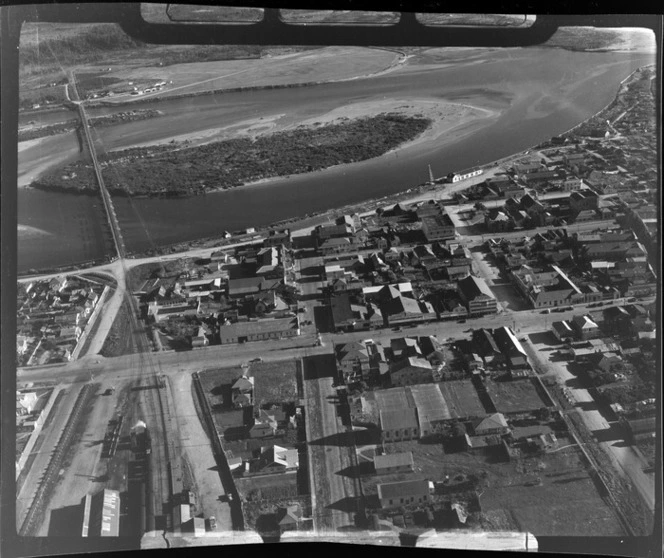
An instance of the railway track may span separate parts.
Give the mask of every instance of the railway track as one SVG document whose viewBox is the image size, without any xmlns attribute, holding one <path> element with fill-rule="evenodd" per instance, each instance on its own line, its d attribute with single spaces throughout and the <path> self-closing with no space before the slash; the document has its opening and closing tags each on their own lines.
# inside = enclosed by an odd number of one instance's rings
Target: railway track
<svg viewBox="0 0 664 558">
<path fill-rule="evenodd" d="M 19 531 L 19 536 L 35 536 L 42 519 L 51 492 L 58 480 L 60 471 L 78 425 L 83 411 L 89 401 L 94 395 L 97 384 L 86 384 L 81 389 L 72 409 L 70 416 L 65 426 L 38 487 L 35 495 Z"/>
</svg>

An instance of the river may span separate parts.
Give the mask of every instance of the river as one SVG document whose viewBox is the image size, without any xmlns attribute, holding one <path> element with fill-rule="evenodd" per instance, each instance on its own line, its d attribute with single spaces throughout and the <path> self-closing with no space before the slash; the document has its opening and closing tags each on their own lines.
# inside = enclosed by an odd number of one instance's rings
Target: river
<svg viewBox="0 0 664 558">
<path fill-rule="evenodd" d="M 453 131 L 445 141 L 421 143 L 376 159 L 319 172 L 279 179 L 268 183 L 183 199 L 140 199 L 114 198 L 115 206 L 128 250 L 136 250 L 214 235 L 224 231 L 260 225 L 401 191 L 427 180 L 429 163 L 436 176 L 487 162 L 526 149 L 581 122 L 608 104 L 616 94 L 618 83 L 639 66 L 654 62 L 654 55 L 640 53 L 582 52 L 545 48 L 455 52 L 453 61 L 443 50 L 433 50 L 392 73 L 371 78 L 306 87 L 208 95 L 142 104 L 134 108 L 157 108 L 165 113 L 163 117 L 98 129 L 100 145 L 109 150 L 154 141 L 264 116 L 297 114 L 314 117 L 344 104 L 375 99 L 427 97 L 497 110 L 500 116 Z M 68 264 L 102 256 L 110 247 L 103 231 L 100 198 L 19 188 L 19 229 L 18 270 Z M 19 155 L 19 175 L 31 167 L 55 146 L 24 149 Z M 91 117 L 123 109 L 104 108 L 90 110 Z M 67 160 L 77 157 L 69 148 Z"/>
</svg>

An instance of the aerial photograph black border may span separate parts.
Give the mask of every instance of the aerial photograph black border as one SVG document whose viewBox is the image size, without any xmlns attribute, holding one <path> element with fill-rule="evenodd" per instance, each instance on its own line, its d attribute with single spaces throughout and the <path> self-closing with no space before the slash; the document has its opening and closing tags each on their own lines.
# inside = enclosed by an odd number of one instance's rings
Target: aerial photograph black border
<svg viewBox="0 0 664 558">
<path fill-rule="evenodd" d="M 2 341 L 0 387 L 2 395 L 1 416 L 2 431 L 0 517 L 0 554 L 6 557 L 60 555 L 71 555 L 80 552 L 80 543 L 73 551 L 65 539 L 21 538 L 15 532 L 15 469 L 14 442 L 16 438 L 14 404 L 16 389 L 16 361 L 15 357 L 17 250 L 17 196 L 16 192 L 18 125 L 18 39 L 12 9 L 30 4 L 0 0 L 0 60 L 2 92 L 0 99 L 1 148 L 0 159 L 1 181 L 1 320 Z M 656 477 L 657 500 L 653 533 L 648 537 L 538 537 L 539 552 L 583 555 L 653 557 L 662 553 L 662 481 L 661 468 Z M 560 18 L 560 26 L 573 25 L 576 18 L 601 13 L 597 17 L 598 25 L 605 27 L 618 26 L 627 20 L 630 26 L 649 27 L 654 31 L 657 43 L 657 122 L 661 122 L 662 14 L 652 12 L 653 4 L 644 2 L 633 2 L 619 6 L 639 15 L 613 14 L 605 12 L 613 7 L 595 2 L 573 2 L 566 0 L 549 6 Z M 332 0 L 316 2 L 255 0 L 220 2 L 198 1 L 183 4 L 220 4 L 247 7 L 267 7 L 364 10 L 383 11 L 463 11 L 480 13 L 488 9 L 487 3 L 471 2 L 448 2 L 383 0 L 377 7 L 374 2 L 354 0 Z M 134 539 L 105 541 L 93 540 L 87 552 L 104 555 L 120 551 L 137 553 Z M 289 545 L 284 552 L 295 555 L 346 551 L 345 545 L 307 542 Z M 528 2 L 499 2 L 490 5 L 493 12 L 542 14 L 543 6 Z M 140 34 L 147 41 L 162 42 L 162 30 L 126 21 L 120 25 L 130 34 Z M 420 549 L 372 547 L 348 547 L 348 552 L 368 552 L 383 555 L 424 552 Z M 262 552 L 262 547 L 196 547 L 194 552 L 212 555 L 221 552 Z M 70 15 L 75 4 L 64 2 L 42 2 L 45 12 L 54 10 Z M 103 14 L 121 13 L 124 3 L 99 4 L 93 19 Z M 661 398 L 657 411 L 658 431 L 657 454 L 661 467 Z M 658 128 L 659 176 L 659 214 L 661 218 L 661 128 Z M 658 273 L 657 312 L 661 315 L 661 267 Z M 190 36 L 183 32 L 175 40 L 187 45 Z M 170 549 L 176 555 L 188 555 L 191 549 Z M 456 37 L 452 32 L 446 40 L 455 45 Z M 657 335 L 657 344 L 661 355 L 661 336 Z M 323 32 L 320 36 L 321 45 L 326 43 Z M 276 44 L 267 37 L 264 44 Z M 364 38 L 357 43 L 372 44 Z M 661 247 L 661 226 L 658 232 Z M 661 394 L 661 374 L 658 386 Z M 661 371 L 661 356 L 658 365 Z"/>
</svg>

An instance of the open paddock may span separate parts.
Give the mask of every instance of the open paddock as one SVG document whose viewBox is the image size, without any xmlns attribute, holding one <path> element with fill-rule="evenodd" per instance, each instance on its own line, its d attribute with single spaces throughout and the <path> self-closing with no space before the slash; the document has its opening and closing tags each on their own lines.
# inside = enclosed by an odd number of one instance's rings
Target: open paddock
<svg viewBox="0 0 664 558">
<path fill-rule="evenodd" d="M 270 403 L 276 403 L 274 404 L 295 402 L 300 399 L 299 392 L 300 392 L 298 378 L 300 374 L 300 360 L 285 360 L 282 361 L 252 364 L 250 368 L 250 373 L 255 377 L 255 404 L 259 406 Z"/>
</svg>

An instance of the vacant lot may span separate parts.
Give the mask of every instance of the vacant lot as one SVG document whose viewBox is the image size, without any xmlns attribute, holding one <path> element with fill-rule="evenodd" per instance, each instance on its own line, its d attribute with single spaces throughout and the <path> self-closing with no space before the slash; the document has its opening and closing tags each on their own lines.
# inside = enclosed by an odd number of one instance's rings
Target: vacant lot
<svg viewBox="0 0 664 558">
<path fill-rule="evenodd" d="M 264 405 L 273 403 L 278 404 L 294 402 L 300 398 L 298 386 L 298 377 L 300 374 L 300 360 L 285 360 L 283 361 L 252 364 L 250 370 L 251 375 L 255 376 L 255 404 L 262 407 Z"/>
<path fill-rule="evenodd" d="M 518 380 L 501 382 L 495 381 L 487 381 L 485 385 L 488 393 L 498 412 L 507 413 L 523 412 L 536 410 L 546 406 L 546 404 L 540 397 L 532 381 L 528 378 Z"/>
<path fill-rule="evenodd" d="M 452 418 L 457 418 L 478 417 L 483 416 L 488 413 L 482 404 L 476 391 L 471 381 L 467 380 L 459 380 L 439 383 L 440 389 L 447 404 Z"/>
<path fill-rule="evenodd" d="M 254 477 L 240 478 L 236 479 L 236 485 L 243 499 L 247 501 L 276 500 L 298 496 L 297 481 L 297 473 L 285 473 Z"/>
<path fill-rule="evenodd" d="M 375 494 L 377 483 L 423 478 L 440 482 L 447 476 L 465 475 L 480 495 L 480 501 L 487 528 L 517 528 L 540 536 L 611 535 L 622 535 L 620 523 L 612 510 L 601 498 L 590 476 L 578 448 L 570 447 L 549 454 L 510 461 L 501 461 L 490 455 L 480 452 L 467 452 L 445 453 L 441 444 L 422 444 L 416 441 L 386 444 L 387 453 L 413 451 L 415 469 L 413 473 L 362 477 L 362 483 L 365 494 Z M 567 437 L 559 436 L 560 448 L 568 444 Z"/>
</svg>

